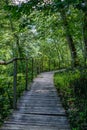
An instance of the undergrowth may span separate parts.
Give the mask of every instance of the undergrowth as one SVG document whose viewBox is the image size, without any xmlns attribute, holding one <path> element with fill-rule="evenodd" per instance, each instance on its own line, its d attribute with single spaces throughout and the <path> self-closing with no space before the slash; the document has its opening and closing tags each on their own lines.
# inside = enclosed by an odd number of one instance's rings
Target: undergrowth
<svg viewBox="0 0 87 130">
<path fill-rule="evenodd" d="M 87 72 L 86 68 L 85 70 L 80 70 L 74 69 L 76 70 L 70 71 L 70 70 L 65 72 L 55 73 L 54 78 L 54 82 L 59 94 L 59 96 L 60 96 L 64 107 L 65 107 L 67 115 L 68 115 L 69 120 L 71 127 L 72 130 L 87 130 Z"/>
<path fill-rule="evenodd" d="M 2 80 L 2 75 L 0 78 L 0 124 L 1 126 L 4 120 L 11 112 L 13 108 L 13 76 L 6 77 L 5 73 L 3 76 L 4 76 Z M 17 83 L 17 98 L 19 98 L 25 89 L 25 80 L 23 74 L 18 74 Z"/>
<path fill-rule="evenodd" d="M 1 126 L 6 118 L 13 110 L 13 92 L 14 94 L 13 90 L 14 91 L 13 87 L 14 71 L 13 64 L 11 64 L 7 66 L 1 66 L 0 69 L 0 126 Z M 17 100 L 23 93 L 24 90 L 25 92 L 26 82 L 26 75 L 25 68 L 26 68 L 24 64 L 20 62 L 18 62 L 17 71 L 17 87 L 16 85 L 17 89 Z M 28 64 L 30 65 L 28 68 L 28 82 L 29 84 L 32 80 L 32 64 Z M 37 73 L 36 74 L 36 70 L 33 70 L 33 78 L 36 77 Z"/>
</svg>

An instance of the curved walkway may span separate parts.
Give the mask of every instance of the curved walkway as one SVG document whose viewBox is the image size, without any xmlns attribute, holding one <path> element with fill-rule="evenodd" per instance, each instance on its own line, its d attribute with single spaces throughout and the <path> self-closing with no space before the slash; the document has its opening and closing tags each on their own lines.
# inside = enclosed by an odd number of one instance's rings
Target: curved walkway
<svg viewBox="0 0 87 130">
<path fill-rule="evenodd" d="M 31 86 L 31 90 L 24 93 L 24 94 L 21 98 L 18 104 L 18 110 L 14 111 L 14 112 L 4 124 L 2 128 L 0 130 L 70 130 L 69 124 L 66 116 L 65 111 L 61 104 L 60 99 L 57 94 L 57 92 L 54 86 L 53 81 L 53 76 L 54 72 L 47 72 L 45 73 L 41 73 L 34 81 Z"/>
</svg>

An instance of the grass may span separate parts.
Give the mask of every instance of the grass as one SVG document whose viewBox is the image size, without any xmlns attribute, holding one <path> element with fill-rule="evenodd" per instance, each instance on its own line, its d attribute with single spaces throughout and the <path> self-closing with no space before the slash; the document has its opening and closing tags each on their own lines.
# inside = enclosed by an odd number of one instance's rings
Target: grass
<svg viewBox="0 0 87 130">
<path fill-rule="evenodd" d="M 67 115 L 68 115 L 69 121 L 71 125 L 71 129 L 74 130 L 85 130 L 85 129 L 87 130 L 87 98 L 86 100 L 87 94 L 87 70 L 79 70 L 75 69 L 77 70 L 63 72 L 57 73 L 55 73 L 54 78 L 54 82 L 59 94 L 59 96 L 60 96 L 64 107 L 65 107 Z"/>
</svg>

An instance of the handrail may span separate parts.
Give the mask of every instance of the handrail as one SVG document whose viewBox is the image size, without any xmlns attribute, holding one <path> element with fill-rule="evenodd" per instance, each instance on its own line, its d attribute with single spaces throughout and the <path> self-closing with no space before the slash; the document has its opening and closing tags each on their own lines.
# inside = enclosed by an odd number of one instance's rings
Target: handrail
<svg viewBox="0 0 87 130">
<path fill-rule="evenodd" d="M 0 61 L 0 65 L 7 65 L 5 61 Z"/>
<path fill-rule="evenodd" d="M 34 77 L 34 73 L 36 70 L 36 74 L 40 74 L 39 73 L 44 71 L 44 64 L 45 62 L 45 60 L 39 58 L 35 59 L 31 57 L 27 58 L 28 57 L 24 58 L 20 57 L 22 58 L 14 58 L 8 61 L 0 61 L 0 65 L 7 65 L 13 63 L 14 67 L 13 68 L 13 108 L 16 109 L 17 107 L 17 72 L 18 66 L 17 61 L 20 60 L 25 60 L 25 65 L 26 65 L 25 69 L 25 73 L 26 77 L 25 75 L 26 78 L 25 79 L 26 81 L 25 90 L 28 90 L 28 60 L 31 59 L 30 62 L 31 60 L 31 80 L 32 82 Z M 56 65 L 54 59 L 53 62 L 54 60 L 53 65 L 53 69 L 51 69 L 51 59 L 49 59 L 47 60 L 48 66 L 48 68 L 45 68 L 46 69 L 48 70 L 45 70 L 45 71 L 49 71 L 54 69 L 55 71 L 55 67 Z M 37 69 L 34 69 L 35 68 Z"/>
<path fill-rule="evenodd" d="M 10 60 L 6 62 L 7 61 L 0 61 L 0 65 L 7 65 L 14 62 L 16 60 L 26 60 L 28 58 L 14 58 Z"/>
<path fill-rule="evenodd" d="M 0 65 L 7 65 L 11 63 L 14 63 L 14 67 L 13 80 L 13 108 L 16 109 L 17 107 L 17 61 L 20 60 L 29 60 L 26 58 L 14 58 L 10 60 L 6 62 L 7 61 L 0 61 Z M 26 64 L 26 83 L 25 90 L 27 90 L 28 82 L 28 67 L 27 62 L 25 62 Z"/>
</svg>

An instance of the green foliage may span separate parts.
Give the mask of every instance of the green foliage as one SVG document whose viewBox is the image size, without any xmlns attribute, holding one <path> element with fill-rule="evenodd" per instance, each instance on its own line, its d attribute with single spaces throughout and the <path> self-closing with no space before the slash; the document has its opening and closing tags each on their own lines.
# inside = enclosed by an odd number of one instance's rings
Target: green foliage
<svg viewBox="0 0 87 130">
<path fill-rule="evenodd" d="M 0 126 L 3 121 L 5 117 L 6 118 L 9 113 L 10 113 L 10 109 L 8 108 L 10 108 L 12 104 L 9 104 L 13 101 L 10 99 L 12 99 L 11 95 L 12 97 L 11 92 L 12 92 L 11 88 L 10 88 L 8 83 L 10 79 L 10 81 L 11 81 L 11 77 L 9 77 L 9 79 L 7 78 L 5 74 L 3 75 L 1 75 L 0 80 Z"/>
<path fill-rule="evenodd" d="M 12 112 L 13 106 L 13 66 L 11 63 L 10 65 L 4 66 L 0 66 L 0 73 L 1 71 L 0 78 L 0 125 L 1 125 L 6 117 Z M 25 74 L 22 69 L 18 67 L 17 83 L 17 99 L 20 97 L 25 89 Z M 22 67 L 22 64 L 21 65 Z"/>
<path fill-rule="evenodd" d="M 87 124 L 87 99 L 86 101 L 87 93 L 87 70 L 73 70 L 75 71 L 70 71 L 55 73 L 54 78 L 55 85 L 61 98 L 63 105 L 65 108 L 68 115 L 69 121 L 70 121 L 72 130 L 81 130 L 85 128 L 85 124 Z"/>
<path fill-rule="evenodd" d="M 10 64 L 6 65 L 8 66 L 2 66 L 1 64 L 0 69 L 1 74 L 0 77 L 0 126 L 3 122 L 5 118 L 6 120 L 6 118 L 11 112 L 13 108 L 13 94 L 14 96 L 13 82 L 14 74 L 13 76 L 14 70 L 14 68 L 12 63 Z M 46 62 L 45 60 L 45 58 L 43 62 L 42 63 L 42 59 L 38 58 L 37 59 L 33 58 L 33 62 L 32 63 L 32 59 L 31 57 L 28 61 L 27 59 L 28 67 L 28 84 L 30 84 L 30 83 L 33 79 L 34 78 L 41 72 L 39 71 L 49 71 L 49 58 Z M 17 100 L 23 93 L 24 90 L 25 92 L 26 82 L 26 65 L 24 61 L 17 61 L 17 87 L 16 85 L 17 89 Z M 54 64 L 51 64 L 50 69 L 52 70 L 54 66 L 52 65 Z M 47 64 L 42 64 L 45 63 Z"/>
<path fill-rule="evenodd" d="M 34 72 L 33 77 L 35 77 L 39 71 L 39 64 L 41 67 L 42 71 L 47 71 L 62 68 L 67 68 L 71 66 L 72 62 L 69 45 L 67 44 L 66 33 L 64 28 L 64 24 L 61 17 L 61 11 L 64 11 L 66 15 L 66 19 L 68 22 L 68 34 L 72 34 L 71 35 L 76 49 L 78 61 L 80 66 L 86 65 L 84 40 L 83 39 L 84 36 L 83 31 L 83 23 L 84 15 L 86 12 L 87 7 L 86 3 L 82 0 L 63 0 L 65 1 L 57 0 L 50 1 L 45 2 L 42 0 L 30 0 L 26 3 L 21 3 L 23 4 L 17 5 L 13 4 L 11 0 L 4 0 L 0 2 L 0 60 L 8 60 L 14 57 L 29 57 L 28 65 L 29 63 L 28 70 L 29 71 L 28 75 L 29 83 L 32 79 L 32 62 L 30 56 L 37 60 L 34 60 Z M 81 113 L 80 108 L 83 108 L 84 100 L 87 95 L 86 90 L 87 92 L 87 86 L 86 88 L 87 81 L 86 74 L 80 73 L 78 70 L 73 72 L 72 71 L 58 74 L 55 75 L 55 82 L 56 86 L 61 86 L 57 89 L 60 93 L 60 96 L 64 95 L 63 101 L 64 105 L 68 109 L 70 103 L 76 107 L 74 108 L 69 110 L 71 122 L 75 121 L 76 116 L 78 118 L 76 122 L 78 125 L 82 121 L 85 116 L 86 111 Z M 0 121 L 1 123 L 9 113 L 12 105 L 13 99 L 13 66 L 11 65 L 6 66 L 0 66 Z M 25 63 L 22 62 L 18 63 L 17 92 L 17 98 L 20 96 L 25 88 Z M 74 124 L 74 130 L 75 130 L 76 124 Z M 77 108 L 79 103 L 79 111 Z M 76 101 L 77 98 L 78 104 Z M 75 104 L 72 103 L 75 102 Z M 84 85 L 84 90 L 83 88 Z"/>
<path fill-rule="evenodd" d="M 1 19 L 0 24 L 2 28 L 1 29 L 0 41 L 1 59 L 10 59 L 10 57 L 17 56 L 26 57 L 24 56 L 32 57 L 30 56 L 41 57 L 45 57 L 45 56 L 49 58 L 56 59 L 59 63 L 59 67 L 61 63 L 61 68 L 66 66 L 66 67 L 71 65 L 71 61 L 70 50 L 66 40 L 66 33 L 63 27 L 63 23 L 60 14 L 57 10 L 53 12 L 48 8 L 47 8 L 46 12 L 48 13 L 46 14 L 44 9 L 41 10 L 35 9 L 41 5 L 42 6 L 46 6 L 50 5 L 50 6 L 55 3 L 54 9 L 55 8 L 57 8 L 55 6 L 60 4 L 66 6 L 67 4 L 68 8 L 65 11 L 67 15 L 67 19 L 69 24 L 70 32 L 73 38 L 73 40 L 75 44 L 78 55 L 78 62 L 82 65 L 81 63 L 84 62 L 84 48 L 83 44 L 82 27 L 82 19 L 83 14 L 82 12 L 78 10 L 73 8 L 72 4 L 70 4 L 70 2 L 75 4 L 75 2 L 73 1 L 62 1 L 58 0 L 60 1 L 54 1 L 53 3 L 49 4 L 43 3 L 43 1 L 40 2 L 38 1 L 30 1 L 28 3 L 24 3 L 20 5 L 21 6 L 15 5 L 15 6 L 10 3 L 10 0 L 8 5 L 5 4 L 7 3 L 2 4 L 4 8 L 0 10 L 0 17 Z M 7 45 L 9 47 L 6 49 Z M 38 3 L 38 2 L 39 2 L 39 6 Z M 60 8 L 61 10 L 61 5 Z M 80 16 L 81 13 L 81 18 Z"/>
</svg>

